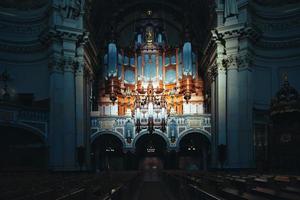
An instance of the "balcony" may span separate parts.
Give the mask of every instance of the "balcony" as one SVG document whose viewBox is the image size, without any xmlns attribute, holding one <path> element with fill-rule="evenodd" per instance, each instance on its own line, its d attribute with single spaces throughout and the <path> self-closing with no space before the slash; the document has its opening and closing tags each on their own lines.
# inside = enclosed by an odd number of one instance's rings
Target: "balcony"
<svg viewBox="0 0 300 200">
<path fill-rule="evenodd" d="M 47 138 L 48 132 L 48 128 L 49 114 L 47 110 L 37 108 L 21 106 L 19 105 L 10 104 L 6 104 L 2 103 L 1 105 L 0 103 L 0 124 L 18 127 L 22 128 L 29 129 L 40 134 L 45 138 Z"/>
<path fill-rule="evenodd" d="M 112 134 L 124 140 L 125 145 L 129 148 L 134 148 L 134 142 L 141 135 L 145 134 L 149 134 L 148 127 L 148 119 L 145 118 L 141 119 L 141 130 L 137 132 L 136 122 L 135 118 L 128 116 L 100 116 L 100 112 L 96 111 L 91 112 L 91 137 L 92 141 L 97 137 L 102 134 Z M 192 133 L 197 133 L 205 135 L 210 141 L 211 137 L 211 114 L 198 114 L 196 115 L 170 115 L 167 117 L 165 130 L 162 131 L 161 123 L 161 119 L 158 118 L 154 119 L 154 129 L 153 133 L 158 134 L 167 139 L 171 148 L 177 148 L 178 142 L 181 138 L 187 134 Z M 127 140 L 129 136 L 131 140 Z M 128 133 L 132 131 L 131 135 Z"/>
</svg>

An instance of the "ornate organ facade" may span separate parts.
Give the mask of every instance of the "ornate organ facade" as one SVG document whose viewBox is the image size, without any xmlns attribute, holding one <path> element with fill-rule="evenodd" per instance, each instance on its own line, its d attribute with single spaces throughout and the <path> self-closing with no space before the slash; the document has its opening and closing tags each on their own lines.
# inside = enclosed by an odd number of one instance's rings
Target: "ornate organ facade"
<svg viewBox="0 0 300 200">
<path fill-rule="evenodd" d="M 187 41 L 180 47 L 175 48 L 169 47 L 166 43 L 164 33 L 159 28 L 152 25 L 140 28 L 140 32 L 136 33 L 134 47 L 125 49 L 118 48 L 116 42 L 110 42 L 107 46 L 107 52 L 104 56 L 103 61 L 103 69 L 100 84 L 99 107 L 100 115 L 116 115 L 120 116 L 129 115 L 135 117 L 141 116 L 144 117 L 155 113 L 158 108 L 161 112 L 153 115 L 155 119 L 170 114 L 199 114 L 203 113 L 203 83 L 198 74 L 199 68 L 197 61 L 197 54 L 193 51 L 191 43 Z M 148 111 L 144 110 L 148 107 Z"/>
<path fill-rule="evenodd" d="M 134 43 L 131 47 L 121 49 L 115 40 L 110 40 L 107 45 L 106 51 L 103 57 L 102 68 L 99 82 L 98 103 L 98 111 L 92 114 L 92 128 L 94 131 L 94 135 L 109 130 L 115 133 L 126 141 L 126 147 L 129 149 L 135 145 L 132 142 L 139 133 L 157 133 L 166 138 L 171 146 L 176 147 L 176 142 L 181 133 L 197 129 L 202 130 L 210 136 L 210 115 L 204 113 L 203 82 L 198 73 L 199 67 L 197 60 L 197 54 L 193 49 L 191 42 L 187 40 L 177 47 L 170 47 L 167 42 L 165 33 L 162 27 L 156 24 L 149 23 L 138 27 L 133 39 Z"/>
</svg>

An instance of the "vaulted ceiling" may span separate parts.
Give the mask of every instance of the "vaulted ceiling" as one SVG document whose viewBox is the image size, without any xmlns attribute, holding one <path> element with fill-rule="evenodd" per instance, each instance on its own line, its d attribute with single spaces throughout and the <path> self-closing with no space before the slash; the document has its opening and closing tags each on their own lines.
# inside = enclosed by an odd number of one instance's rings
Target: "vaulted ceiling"
<svg viewBox="0 0 300 200">
<path fill-rule="evenodd" d="M 176 46 L 181 40 L 185 29 L 188 25 L 192 38 L 195 45 L 200 45 L 209 31 L 212 25 L 214 0 L 109 0 L 111 1 L 103 0 L 90 0 L 90 7 L 91 9 L 89 19 L 90 31 L 95 39 L 97 45 L 103 46 L 106 42 L 112 26 L 117 34 L 117 39 L 120 46 L 126 46 L 130 45 L 134 37 L 133 37 L 136 24 L 140 21 L 146 19 L 145 13 L 147 10 L 151 10 L 153 14 L 152 18 L 163 23 L 169 45 Z"/>
</svg>

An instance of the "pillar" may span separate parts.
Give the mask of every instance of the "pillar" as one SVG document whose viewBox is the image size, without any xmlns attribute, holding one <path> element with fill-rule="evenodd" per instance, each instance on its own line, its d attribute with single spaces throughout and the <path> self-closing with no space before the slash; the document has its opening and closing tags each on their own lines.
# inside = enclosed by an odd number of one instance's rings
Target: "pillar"
<svg viewBox="0 0 300 200">
<path fill-rule="evenodd" d="M 49 96 L 50 102 L 49 137 L 48 141 L 49 147 L 49 169 L 56 171 L 71 171 L 80 170 L 78 162 L 77 147 L 82 147 L 87 148 L 89 145 L 87 136 L 89 132 L 89 119 L 87 116 L 89 104 L 87 100 L 90 96 L 86 96 L 84 70 L 86 68 L 84 64 L 84 52 L 82 44 L 86 37 L 83 25 L 83 13 L 84 1 L 79 5 L 72 7 L 71 1 L 65 1 L 66 9 L 59 9 L 61 2 L 58 0 L 53 0 L 49 23 L 51 31 L 48 36 L 50 45 L 49 52 L 51 51 L 49 80 L 50 80 Z M 81 15 L 75 16 L 70 16 L 67 9 L 77 9 Z"/>
<path fill-rule="evenodd" d="M 63 71 L 61 68 L 61 61 L 59 57 L 53 57 L 49 67 L 50 67 L 50 87 L 49 91 L 50 101 L 49 129 L 48 143 L 49 147 L 49 169 L 53 169 L 54 166 L 59 167 L 63 166 L 63 130 L 59 127 L 63 127 L 63 117 L 60 112 L 64 109 L 64 104 L 62 96 L 64 92 L 63 81 Z"/>
<path fill-rule="evenodd" d="M 214 98 L 212 103 L 216 104 L 215 108 L 211 111 L 217 113 L 213 117 L 213 124 L 217 127 L 213 129 L 217 139 L 217 145 L 226 145 L 225 155 L 226 159 L 224 165 L 225 168 L 235 169 L 240 168 L 252 168 L 254 163 L 252 137 L 252 104 L 251 75 L 251 70 L 247 67 L 243 67 L 242 63 L 247 64 L 248 61 L 241 61 L 246 53 L 249 51 L 247 47 L 243 46 L 241 49 L 241 38 L 245 33 L 241 34 L 244 29 L 244 25 L 236 24 L 234 29 L 228 31 L 226 27 L 221 27 L 218 31 L 219 37 L 217 43 L 217 58 L 218 72 L 216 76 Z M 219 52 L 219 45 L 223 46 L 223 50 Z"/>
<path fill-rule="evenodd" d="M 64 157 L 64 170 L 74 170 L 76 167 L 76 145 L 75 147 L 76 141 L 76 124 L 75 118 L 76 120 L 75 111 L 75 95 L 74 72 L 74 68 L 71 61 L 69 59 L 64 67 L 64 80 L 63 85 L 64 89 L 64 93 L 62 97 L 64 102 L 64 109 L 62 113 L 63 117 L 64 127 L 63 133 L 64 139 L 63 138 L 64 144 L 64 149 L 63 153 Z"/>
</svg>

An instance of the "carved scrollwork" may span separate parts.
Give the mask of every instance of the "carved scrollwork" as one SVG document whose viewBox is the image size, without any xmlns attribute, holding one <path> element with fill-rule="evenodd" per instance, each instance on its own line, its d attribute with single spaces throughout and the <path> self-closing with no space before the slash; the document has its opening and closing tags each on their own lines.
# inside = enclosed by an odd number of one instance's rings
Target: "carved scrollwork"
<svg viewBox="0 0 300 200">
<path fill-rule="evenodd" d="M 52 56 L 54 57 L 51 57 L 49 62 L 48 64 L 48 68 L 52 71 L 63 71 L 64 65 L 64 60 L 60 57 L 56 56 Z"/>
<path fill-rule="evenodd" d="M 237 56 L 235 55 L 230 55 L 222 59 L 222 67 L 224 68 L 221 68 L 222 70 L 233 69 L 238 67 L 237 60 Z"/>
<path fill-rule="evenodd" d="M 239 55 L 236 59 L 237 64 L 238 68 L 245 68 L 249 66 L 249 64 L 250 66 L 252 62 L 252 58 L 250 54 L 247 54 L 243 55 Z"/>
</svg>

